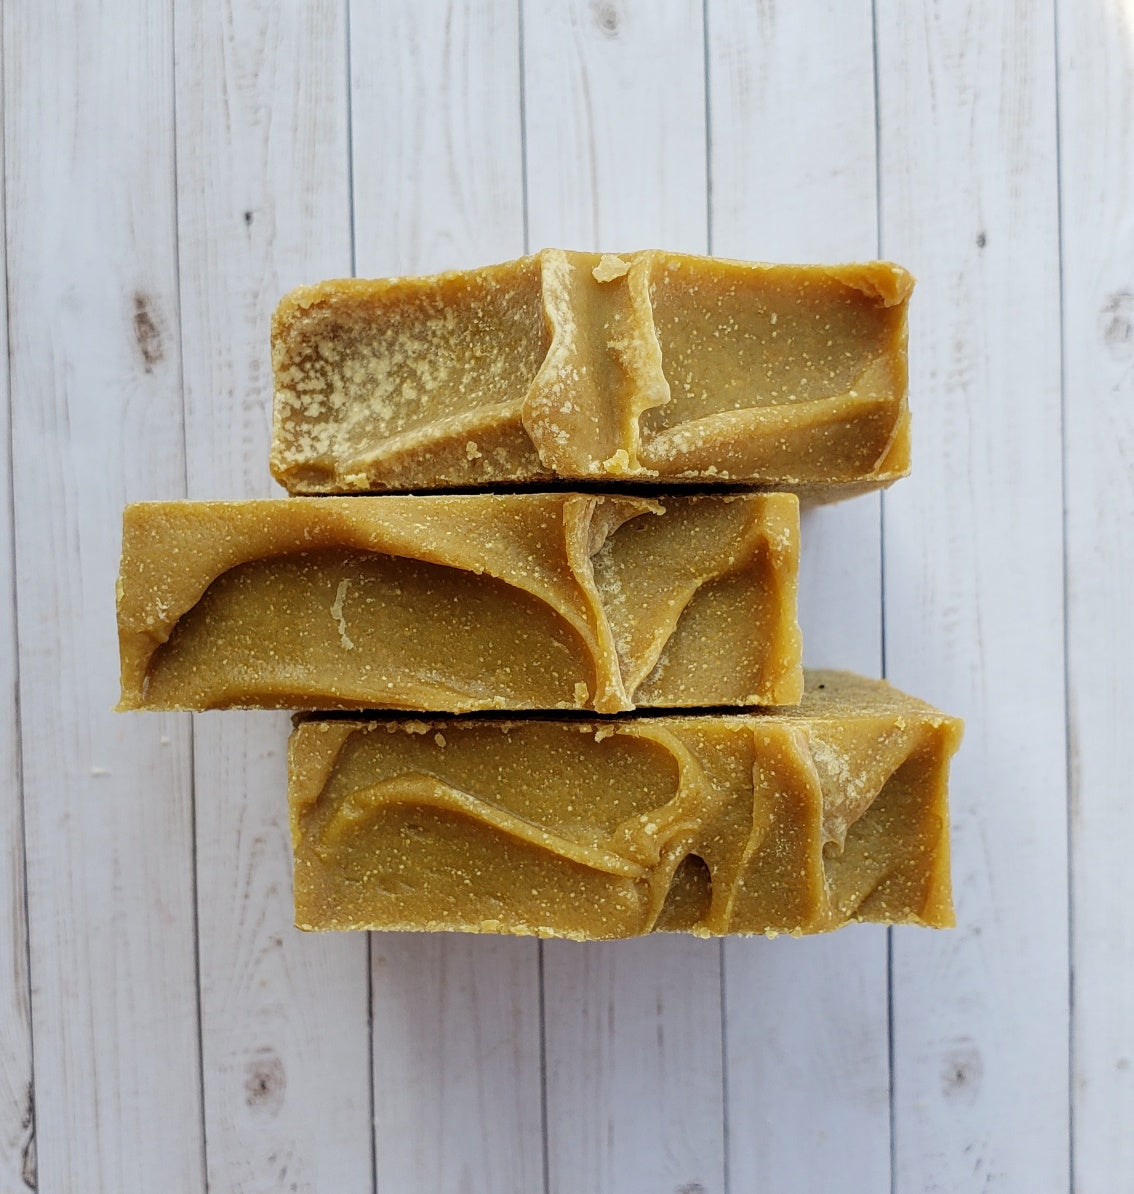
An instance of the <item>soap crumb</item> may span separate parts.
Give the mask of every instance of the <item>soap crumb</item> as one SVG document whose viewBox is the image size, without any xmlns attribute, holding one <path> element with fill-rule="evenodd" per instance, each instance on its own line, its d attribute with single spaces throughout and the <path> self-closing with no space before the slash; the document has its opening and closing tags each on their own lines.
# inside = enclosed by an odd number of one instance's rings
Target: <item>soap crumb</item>
<svg viewBox="0 0 1134 1194">
<path fill-rule="evenodd" d="M 630 268 L 629 263 L 618 256 L 613 254 L 603 254 L 598 265 L 592 271 L 593 277 L 600 283 L 608 282 L 624 276 Z"/>
<path fill-rule="evenodd" d="M 482 454 L 476 442 L 472 440 L 468 440 L 465 446 L 466 456 L 469 461 L 481 458 Z"/>
<path fill-rule="evenodd" d="M 349 650 L 353 650 L 355 645 L 348 635 L 343 610 L 343 604 L 350 585 L 349 579 L 344 578 L 339 582 L 335 599 L 330 608 L 331 615 L 337 624 L 342 645 Z"/>
<path fill-rule="evenodd" d="M 602 462 L 602 470 L 619 475 L 627 474 L 632 471 L 628 452 L 624 449 L 618 449 L 612 456 Z"/>
<path fill-rule="evenodd" d="M 444 736 L 440 731 L 434 734 L 434 740 L 437 746 L 443 748 L 446 744 L 446 740 Z"/>
<path fill-rule="evenodd" d="M 580 681 L 575 684 L 574 689 L 574 693 L 575 699 L 578 705 L 583 705 L 587 702 L 589 695 L 589 690 L 586 683 Z"/>
</svg>

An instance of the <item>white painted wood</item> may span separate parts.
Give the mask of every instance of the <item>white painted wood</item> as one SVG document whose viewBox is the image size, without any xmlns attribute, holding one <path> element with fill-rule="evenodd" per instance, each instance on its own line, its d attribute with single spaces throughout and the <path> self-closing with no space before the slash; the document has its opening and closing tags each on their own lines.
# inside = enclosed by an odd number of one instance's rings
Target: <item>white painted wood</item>
<svg viewBox="0 0 1134 1194">
<path fill-rule="evenodd" d="M 966 738 L 956 761 L 952 794 L 953 866 L 959 928 L 954 933 L 893 932 L 895 1191 L 1067 1190 L 1069 1183 L 1067 870 L 1061 508 L 1059 303 L 1056 172 L 1055 50 L 1050 9 L 970 3 L 916 6 L 887 0 L 877 6 L 881 131 L 882 248 L 920 277 L 911 334 L 911 383 L 919 414 L 914 426 L 914 476 L 884 498 L 887 669 L 892 681 L 967 719 Z"/>
<path fill-rule="evenodd" d="M 428 934 L 373 934 L 374 1057 L 377 1189 L 385 1194 L 411 1190 L 511 1192 L 522 1194 L 543 1189 L 542 1116 L 540 1086 L 540 1008 L 536 943 L 508 938 Z"/>
<path fill-rule="evenodd" d="M 187 717 L 120 717 L 111 712 L 117 693 L 114 593 L 122 506 L 127 499 L 178 496 L 184 483 L 177 306 L 172 140 L 172 33 L 167 9 L 123 2 L 113 22 L 91 7 L 48 3 L 4 6 L 8 302 L 19 636 L 21 739 L 25 803 L 39 1189 L 113 1192 L 168 1189 L 171 1174 L 186 1190 L 203 1188 L 193 917 L 191 793 Z"/>
<path fill-rule="evenodd" d="M 724 1134 L 719 942 L 675 936 L 659 936 L 628 941 L 582 944 L 558 941 L 545 943 L 544 990 L 547 1067 L 547 1135 L 550 1191 L 556 1194 L 581 1194 L 592 1191 L 658 1190 L 713 1194 L 725 1188 Z"/>
<path fill-rule="evenodd" d="M 543 947 L 549 1190 L 557 1194 L 654 1189 L 714 1192 L 724 1189 L 723 1093 L 719 945 L 679 937 L 585 946 L 550 941 Z M 655 246 L 705 252 L 707 244 L 704 42 L 701 4 L 680 1 L 647 6 L 613 2 L 524 5 L 525 108 L 530 239 L 533 249 L 547 245 L 613 250 Z"/>
<path fill-rule="evenodd" d="M 420 4 L 410 0 L 380 5 L 354 5 L 351 15 L 351 69 L 356 269 L 361 276 L 427 272 L 509 259 L 523 253 L 523 187 L 520 112 L 518 6 L 511 0 Z M 377 1182 L 379 1191 L 448 1190 L 492 1193 L 541 1189 L 542 1169 L 538 945 L 534 941 L 380 934 L 372 941 L 373 1055 Z"/>
<path fill-rule="evenodd" d="M 21 1184 L 34 1186 L 35 1168 L 32 1053 L 23 837 L 23 798 L 19 751 L 17 631 L 10 440 L 11 427 L 7 361 L 7 294 L 0 290 L 0 353 L 5 363 L 0 370 L 0 560 L 9 572 L 0 595 L 0 692 L 9 714 L 0 726 L 0 855 L 4 859 L 0 869 L 0 957 L 6 959 L 9 981 L 0 984 L 0 1191 L 17 1190 Z M 0 275 L 6 276 L 6 249 L 0 220 Z M 0 146 L 5 130 L 0 126 Z"/>
<path fill-rule="evenodd" d="M 518 256 L 524 251 L 519 11 L 515 0 L 395 0 L 381 5 L 353 4 L 351 11 L 351 64 L 355 243 L 358 276 L 375 276 L 473 267 Z"/>
<path fill-rule="evenodd" d="M 846 261 L 877 257 L 876 155 L 872 17 L 870 1 L 814 0 L 802 4 L 754 6 L 737 0 L 712 0 L 707 8 L 712 250 L 720 256 L 774 261 Z M 736 1191 L 838 1188 L 851 1172 L 860 1190 L 886 1190 L 891 1175 L 886 930 L 871 926 L 806 941 L 734 940 L 724 945 L 729 1186 Z M 800 614 L 807 662 L 880 675 L 882 622 L 879 500 L 876 495 L 803 513 Z"/>
<path fill-rule="evenodd" d="M 612 251 L 655 247 L 703 253 L 707 248 L 704 45 L 701 3 L 690 0 L 663 0 L 655 4 L 630 3 L 625 0 L 524 0 L 525 118 L 530 248 L 557 247 Z"/>
<path fill-rule="evenodd" d="M 31 983 L 40 1190 L 204 1190 L 203 1106 L 212 1190 L 370 1188 L 370 1099 L 377 1105 L 380 1190 L 542 1190 L 539 949 L 535 942 L 385 937 L 373 943 L 374 1051 L 366 1034 L 367 943 L 351 938 L 292 938 L 282 800 L 284 718 L 215 714 L 196 721 L 197 828 L 205 1095 L 198 1070 L 190 736 L 186 718 L 110 715 L 116 687 L 112 597 L 122 503 L 183 492 L 181 293 L 190 484 L 198 497 L 267 493 L 267 316 L 279 290 L 351 268 L 346 113 L 351 105 L 359 272 L 377 274 L 499 261 L 524 249 L 519 22 L 525 34 L 531 244 L 707 247 L 704 58 L 709 59 L 713 250 L 782 260 L 873 254 L 864 4 L 707 2 L 709 53 L 702 47 L 701 0 L 268 5 L 4 4 L 4 140 L 15 541 L 0 508 L 0 561 L 15 550 L 21 719 L 0 726 L 3 955 L 11 960 L 0 996 L 0 1189 L 22 1189 Z M 1069 1188 L 1069 1098 L 1074 1098 L 1074 1189 L 1111 1192 L 1134 1181 L 1127 782 L 1131 473 L 1131 124 L 1134 32 L 1123 0 L 1057 1 L 1058 46 L 1050 7 L 879 1 L 882 249 L 920 275 L 913 306 L 914 475 L 885 496 L 886 647 L 891 678 L 969 719 L 955 782 L 957 932 L 894 931 L 895 1191 Z M 729 944 L 722 993 L 712 944 L 672 941 L 544 949 L 549 1190 L 760 1189 L 825 1187 L 843 1147 L 839 1188 L 885 1189 L 879 1044 L 881 935 L 842 933 L 824 941 Z M 879 670 L 874 499 L 806 517 L 803 613 L 809 659 Z M 1074 938 L 1067 930 L 1054 68 L 1058 56 L 1061 92 L 1069 668 L 1072 730 Z M 30 979 L 21 968 L 19 745 L 26 807 Z M 0 597 L 0 691 L 13 685 L 11 604 Z M 182 280 L 176 281 L 175 122 Z M 1074 1022 L 1068 1020 L 1068 945 L 1075 962 Z"/>
<path fill-rule="evenodd" d="M 278 298 L 295 284 L 350 273 L 345 15 L 334 0 L 300 6 L 219 1 L 177 11 L 177 148 L 181 299 L 189 495 L 198 498 L 281 495 L 267 472 L 272 394 L 268 323 Z M 207 1166 L 211 1189 L 369 1191 L 372 1185 L 367 950 L 362 936 L 303 934 L 293 928 L 291 856 L 286 797 L 287 715 L 234 713 L 199 716 L 194 723 L 199 941 Z"/>
<path fill-rule="evenodd" d="M 1073 1187 L 1082 1194 L 1101 1194 L 1134 1186 L 1134 939 L 1129 913 L 1134 901 L 1134 830 L 1129 811 L 1134 756 L 1128 714 L 1134 703 L 1134 634 L 1130 623 L 1134 573 L 1134 33 L 1134 9 L 1111 0 L 1058 5 L 1058 25 L 1064 305 L 1064 361 L 1069 699 L 1070 713 L 1073 975 Z"/>
</svg>

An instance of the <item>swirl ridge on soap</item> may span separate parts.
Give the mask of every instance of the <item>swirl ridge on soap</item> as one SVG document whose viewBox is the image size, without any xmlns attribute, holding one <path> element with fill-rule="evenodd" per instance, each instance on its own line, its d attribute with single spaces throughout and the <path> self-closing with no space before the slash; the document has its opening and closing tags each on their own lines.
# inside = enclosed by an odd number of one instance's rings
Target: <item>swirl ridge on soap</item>
<svg viewBox="0 0 1134 1194">
<path fill-rule="evenodd" d="M 447 929 L 606 939 L 674 929 L 706 936 L 730 933 L 815 933 L 860 920 L 944 926 L 953 923 L 948 864 L 947 772 L 961 733 L 960 723 L 878 681 L 821 672 L 808 674 L 808 692 L 799 708 L 623 717 L 602 721 L 449 719 L 445 721 L 303 720 L 292 735 L 289 766 L 298 925 L 310 929 Z"/>
<path fill-rule="evenodd" d="M 141 503 L 126 510 L 118 594 L 122 708 L 197 709 L 227 707 L 325 709 L 372 708 L 460 712 L 495 709 L 590 709 L 607 714 L 639 707 L 793 702 L 803 688 L 797 619 L 798 507 L 794 495 L 611 495 L 552 493 L 540 494 L 307 498 L 262 501 Z"/>
<path fill-rule="evenodd" d="M 345 493 L 610 480 L 673 483 L 729 482 L 792 490 L 824 500 L 886 485 L 909 471 L 906 308 L 914 280 L 898 266 L 883 262 L 843 266 L 781 266 L 744 263 L 650 250 L 618 255 L 547 250 L 511 263 L 424 277 L 332 281 L 295 290 L 281 301 L 272 324 L 275 391 L 271 468 L 291 493 Z"/>
</svg>

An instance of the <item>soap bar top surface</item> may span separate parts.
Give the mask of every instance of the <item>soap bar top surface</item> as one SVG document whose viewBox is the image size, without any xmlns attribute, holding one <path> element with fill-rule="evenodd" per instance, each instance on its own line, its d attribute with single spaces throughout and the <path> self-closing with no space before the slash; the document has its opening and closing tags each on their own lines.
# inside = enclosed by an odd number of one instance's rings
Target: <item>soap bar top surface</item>
<svg viewBox="0 0 1134 1194">
<path fill-rule="evenodd" d="M 837 673 L 810 673 L 804 703 L 795 709 L 622 717 L 601 721 L 551 719 L 394 721 L 315 718 L 298 723 L 289 747 L 289 789 L 295 865 L 296 923 L 301 928 L 483 931 L 592 939 L 622 938 L 661 929 L 701 933 L 819 933 L 855 921 L 952 925 L 946 788 L 949 760 L 960 741 L 961 723 L 881 683 Z"/>
<path fill-rule="evenodd" d="M 672 482 L 729 482 L 832 497 L 888 484 L 909 471 L 906 318 L 912 276 L 889 262 L 839 266 L 758 265 L 649 250 L 620 256 L 548 250 L 507 264 L 424 277 L 335 281 L 300 288 L 285 296 L 273 317 L 272 338 L 275 396 L 271 471 L 292 493 L 334 493 L 624 479 Z"/>
<path fill-rule="evenodd" d="M 802 692 L 801 643 L 796 614 L 798 500 L 789 494 L 634 496 L 539 494 L 297 498 L 236 502 L 151 502 L 126 508 L 118 592 L 122 709 L 294 708 L 313 709 L 377 708 L 460 712 L 493 709 L 591 709 L 604 713 L 640 707 L 795 703 Z"/>
</svg>

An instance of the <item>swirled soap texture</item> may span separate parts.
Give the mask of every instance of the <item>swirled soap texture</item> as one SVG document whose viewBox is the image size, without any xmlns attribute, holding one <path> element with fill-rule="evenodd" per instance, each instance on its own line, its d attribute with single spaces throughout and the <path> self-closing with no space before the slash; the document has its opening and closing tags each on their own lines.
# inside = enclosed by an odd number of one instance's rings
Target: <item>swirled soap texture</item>
<svg viewBox="0 0 1134 1194">
<path fill-rule="evenodd" d="M 798 502 L 794 495 L 608 496 L 557 493 L 313 498 L 235 502 L 153 502 L 126 508 L 118 596 L 122 709 L 202 710 L 211 708 L 380 709 L 460 712 L 497 709 L 590 709 L 605 713 L 637 708 L 795 703 L 802 692 L 801 645 L 797 622 Z"/>
<path fill-rule="evenodd" d="M 296 924 L 303 929 L 445 930 L 530 934 L 598 941 L 672 929 L 701 935 L 822 932 L 859 921 L 952 925 L 946 792 L 949 761 L 960 741 L 961 723 L 877 680 L 811 672 L 802 705 L 778 710 L 623 717 L 601 721 L 541 719 L 360 720 L 311 718 L 296 726 L 289 748 L 289 786 L 295 869 Z"/>
<path fill-rule="evenodd" d="M 423 277 L 335 281 L 299 288 L 282 299 L 271 326 L 275 392 L 271 465 L 274 476 L 293 494 L 505 486 L 560 481 L 728 482 L 795 491 L 823 501 L 886 485 L 909 471 L 906 308 L 914 279 L 888 262 L 838 266 L 759 265 L 657 251 L 602 255 L 550 249 L 506 264 Z"/>
</svg>

